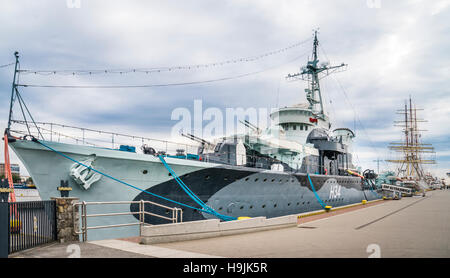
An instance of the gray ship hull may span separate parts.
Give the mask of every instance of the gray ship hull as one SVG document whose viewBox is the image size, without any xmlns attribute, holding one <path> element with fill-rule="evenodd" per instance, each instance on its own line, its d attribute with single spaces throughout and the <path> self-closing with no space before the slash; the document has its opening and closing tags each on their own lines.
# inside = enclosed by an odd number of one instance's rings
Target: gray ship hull
<svg viewBox="0 0 450 278">
<path fill-rule="evenodd" d="M 363 190 L 360 177 L 343 176 L 311 175 L 312 187 L 306 174 L 281 172 L 248 167 L 234 166 L 176 158 L 166 158 L 166 162 L 183 181 L 201 200 L 221 214 L 237 217 L 243 216 L 254 217 L 259 216 L 274 217 L 322 209 L 317 195 L 324 204 L 336 207 L 379 198 L 378 194 L 369 189 Z M 76 163 L 44 147 L 38 143 L 26 140 L 18 140 L 9 144 L 27 169 L 36 185 L 42 200 L 60 196 L 58 189 L 61 180 L 67 180 L 71 188 L 70 197 L 79 197 L 81 201 L 117 201 L 150 200 L 173 207 L 181 205 L 171 203 L 103 176 L 87 189 L 76 183 L 70 175 L 71 169 Z M 139 188 L 194 207 L 198 207 L 179 186 L 161 162 L 158 157 L 110 149 L 44 141 L 45 144 L 70 157 L 79 161 L 91 160 L 93 168 Z M 89 239 L 126 237 L 137 235 L 138 231 L 135 227 L 91 231 Z M 130 216 L 94 218 L 88 220 L 88 226 L 136 222 L 136 217 Z M 183 221 L 189 221 L 212 218 L 214 216 L 186 207 L 181 207 L 183 211 Z M 133 205 L 125 207 L 112 206 L 89 207 L 88 213 L 127 211 L 137 211 L 137 207 Z M 145 221 L 151 224 L 168 223 L 156 218 L 147 217 Z M 148 206 L 147 209 L 163 214 L 169 212 Z"/>
</svg>

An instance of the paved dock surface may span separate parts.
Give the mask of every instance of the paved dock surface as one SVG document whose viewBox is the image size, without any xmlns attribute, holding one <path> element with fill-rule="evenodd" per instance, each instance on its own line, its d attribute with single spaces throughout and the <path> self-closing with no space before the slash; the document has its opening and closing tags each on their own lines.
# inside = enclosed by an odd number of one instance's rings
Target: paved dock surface
<svg viewBox="0 0 450 278">
<path fill-rule="evenodd" d="M 105 240 L 88 242 L 79 244 L 81 257 L 122 258 L 138 257 L 150 258 L 154 257 L 171 258 L 218 257 L 241 258 L 326 258 L 345 257 L 349 258 L 388 257 L 405 258 L 450 257 L 450 190 L 437 190 L 428 192 L 426 197 L 406 197 L 400 200 L 387 201 L 373 206 L 321 219 L 307 220 L 298 227 L 293 227 L 253 233 L 155 245 L 141 245 L 133 241 L 115 240 Z M 56 244 L 37 248 L 11 255 L 10 257 L 68 257 L 67 244 Z"/>
</svg>

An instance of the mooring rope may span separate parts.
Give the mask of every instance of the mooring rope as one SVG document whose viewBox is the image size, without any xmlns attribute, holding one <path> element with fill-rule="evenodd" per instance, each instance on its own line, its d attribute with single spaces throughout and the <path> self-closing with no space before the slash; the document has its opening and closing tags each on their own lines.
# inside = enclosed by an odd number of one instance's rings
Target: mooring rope
<svg viewBox="0 0 450 278">
<path fill-rule="evenodd" d="M 118 182 L 127 186 L 143 192 L 150 195 L 182 206 L 203 212 L 209 214 L 213 215 L 227 221 L 230 220 L 235 220 L 235 218 L 228 216 L 221 215 L 211 209 L 207 210 L 198 208 L 176 201 L 156 194 L 143 189 L 137 187 L 126 182 L 120 180 L 107 174 L 86 165 L 81 162 L 62 153 L 47 145 L 34 137 L 32 137 L 32 141 L 38 143 L 48 149 L 56 153 L 61 156 L 89 169 L 101 175 Z M 218 216 L 224 216 L 222 218 Z"/>
<path fill-rule="evenodd" d="M 326 206 L 320 198 L 317 193 L 311 180 L 309 173 L 307 173 L 307 176 L 313 192 L 320 205 L 325 209 Z"/>
</svg>

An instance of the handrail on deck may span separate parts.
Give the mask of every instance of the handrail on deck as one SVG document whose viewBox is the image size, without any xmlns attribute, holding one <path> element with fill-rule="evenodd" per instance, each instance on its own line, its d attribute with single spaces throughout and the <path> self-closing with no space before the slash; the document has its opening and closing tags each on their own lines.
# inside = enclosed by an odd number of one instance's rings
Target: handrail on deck
<svg viewBox="0 0 450 278">
<path fill-rule="evenodd" d="M 77 211 L 75 207 L 81 207 L 81 225 L 80 229 L 75 228 L 75 233 L 80 235 L 81 233 L 83 242 L 87 241 L 87 230 L 119 227 L 140 225 L 140 235 L 145 224 L 145 215 L 153 216 L 170 221 L 173 223 L 183 222 L 183 212 L 181 208 L 174 207 L 170 207 L 150 201 L 139 200 L 141 201 L 118 201 L 96 202 L 78 202 L 73 204 L 74 209 L 73 212 Z M 139 221 L 136 223 L 127 223 L 108 225 L 97 226 L 87 227 L 87 217 L 103 217 L 108 216 L 131 215 L 136 215 L 137 213 L 139 216 Z M 87 205 L 113 205 L 116 204 L 139 204 L 139 212 L 119 212 L 111 213 L 91 214 L 87 214 Z M 172 211 L 172 217 L 169 217 L 145 211 L 145 204 L 149 204 L 157 206 Z"/>
</svg>

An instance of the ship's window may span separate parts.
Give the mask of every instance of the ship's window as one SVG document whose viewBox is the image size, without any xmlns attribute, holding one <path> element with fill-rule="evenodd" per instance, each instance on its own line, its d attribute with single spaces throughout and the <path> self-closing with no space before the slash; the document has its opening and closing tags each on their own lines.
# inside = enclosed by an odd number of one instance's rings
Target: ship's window
<svg viewBox="0 0 450 278">
<path fill-rule="evenodd" d="M 147 174 L 148 172 L 148 170 L 143 170 L 142 172 L 143 174 Z"/>
<path fill-rule="evenodd" d="M 277 207 L 277 204 L 274 204 L 274 208 Z"/>
<path fill-rule="evenodd" d="M 288 206 L 292 205 L 290 204 L 292 203 L 288 203 Z"/>
<path fill-rule="evenodd" d="M 266 182 L 267 180 L 267 178 L 266 178 L 262 181 Z"/>
<path fill-rule="evenodd" d="M 256 178 L 255 181 L 256 182 L 260 179 Z"/>
<path fill-rule="evenodd" d="M 228 179 L 228 177 L 224 177 L 224 181 L 227 181 Z"/>
<path fill-rule="evenodd" d="M 262 204 L 262 208 L 265 208 L 266 207 L 265 203 L 263 206 Z"/>
<path fill-rule="evenodd" d="M 308 126 L 306 124 L 305 128 L 306 132 L 308 130 Z"/>
<path fill-rule="evenodd" d="M 293 130 L 296 130 L 297 128 L 297 126 L 295 125 L 293 125 Z"/>
<path fill-rule="evenodd" d="M 168 173 L 168 176 L 172 176 L 172 174 L 170 173 Z"/>
<path fill-rule="evenodd" d="M 253 205 L 252 205 L 248 208 L 252 209 L 253 207 Z"/>
<path fill-rule="evenodd" d="M 271 182 L 274 182 L 275 180 L 276 179 L 272 179 Z"/>
<path fill-rule="evenodd" d="M 303 124 L 300 125 L 300 130 L 303 130 Z"/>
<path fill-rule="evenodd" d="M 224 208 L 220 207 L 219 206 L 219 210 L 222 210 Z"/>
<path fill-rule="evenodd" d="M 245 206 L 241 206 L 240 209 L 242 210 L 244 207 Z"/>
<path fill-rule="evenodd" d="M 206 180 L 209 180 L 210 178 L 209 174 L 208 176 L 205 177 Z"/>
<path fill-rule="evenodd" d="M 297 206 L 301 203 L 297 202 Z"/>
<path fill-rule="evenodd" d="M 246 181 L 250 180 L 249 179 L 248 176 L 245 180 Z"/>
</svg>

